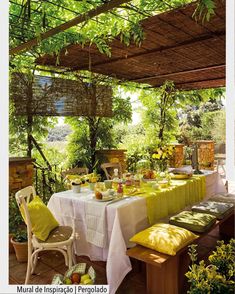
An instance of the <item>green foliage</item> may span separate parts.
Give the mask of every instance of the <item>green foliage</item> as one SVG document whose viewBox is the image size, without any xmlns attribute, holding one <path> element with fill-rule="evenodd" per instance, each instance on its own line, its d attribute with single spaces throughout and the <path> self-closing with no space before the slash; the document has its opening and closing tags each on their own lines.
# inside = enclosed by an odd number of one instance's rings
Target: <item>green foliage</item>
<svg viewBox="0 0 235 294">
<path fill-rule="evenodd" d="M 213 118 L 213 126 L 211 130 L 211 135 L 213 140 L 217 143 L 225 143 L 226 141 L 226 116 L 225 111 L 220 111 L 216 112 Z"/>
<path fill-rule="evenodd" d="M 144 37 L 140 22 L 143 19 L 161 12 L 176 8 L 188 3 L 192 2 L 192 0 L 151 0 L 147 1 L 143 0 L 137 0 L 121 5 L 113 10 L 99 15 L 91 19 L 87 18 L 84 22 L 57 34 L 45 40 L 41 40 L 41 34 L 63 23 L 68 21 L 81 14 L 97 7 L 103 4 L 100 0 L 86 1 L 75 1 L 65 0 L 57 2 L 37 1 L 27 0 L 29 1 L 14 0 L 10 5 L 10 47 L 14 47 L 35 37 L 39 40 L 39 45 L 30 50 L 30 54 L 35 57 L 45 53 L 53 53 L 57 54 L 57 63 L 59 63 L 59 53 L 62 48 L 72 44 L 78 43 L 82 45 L 95 44 L 101 53 L 106 53 L 109 57 L 111 54 L 111 49 L 107 43 L 119 36 L 123 43 L 129 45 L 131 42 L 140 45 Z M 215 6 L 214 0 L 200 0 L 194 15 L 197 21 L 202 19 L 202 21 L 207 20 L 213 15 Z M 25 54 L 24 58 L 29 58 Z"/>
<path fill-rule="evenodd" d="M 222 98 L 224 95 L 224 88 L 218 89 L 213 89 L 201 91 L 195 92 L 197 91 L 192 91 L 192 95 L 199 95 L 198 98 L 199 103 L 195 105 L 191 106 L 186 106 L 185 111 L 183 108 L 180 114 L 181 120 L 180 131 L 180 135 L 178 136 L 178 140 L 186 144 L 190 144 L 195 140 L 213 140 L 217 143 L 221 143 L 225 142 L 225 112 L 223 109 Z"/>
<path fill-rule="evenodd" d="M 218 246 L 216 247 L 216 251 L 213 252 L 209 257 L 209 259 L 210 263 L 216 266 L 218 271 L 219 272 L 224 276 L 225 276 L 227 280 L 234 280 L 235 272 L 235 263 L 234 265 L 235 257 L 235 239 L 231 239 L 229 243 L 230 244 L 225 244 L 224 241 L 218 241 Z"/>
<path fill-rule="evenodd" d="M 189 254 L 193 264 L 189 267 L 189 271 L 185 274 L 190 284 L 190 290 L 187 292 L 190 294 L 206 294 L 211 293 L 215 294 L 228 293 L 234 293 L 234 289 L 235 266 L 234 262 L 235 258 L 235 239 L 231 239 L 228 244 L 224 244 L 224 241 L 218 241 L 218 245 L 215 250 L 209 257 L 210 264 L 207 266 L 203 260 L 199 262 L 199 264 L 196 263 L 197 259 L 196 245 L 191 245 L 189 250 Z"/>
<path fill-rule="evenodd" d="M 170 81 L 166 81 L 160 88 L 148 90 L 142 90 L 141 94 L 139 98 L 143 105 L 142 114 L 143 124 L 145 128 L 147 140 L 149 141 L 149 145 L 157 145 L 161 142 L 168 142 L 175 139 L 175 136 L 177 132 L 178 121 L 177 120 L 177 109 L 179 106 L 180 101 L 182 97 L 181 93 L 174 88 L 174 84 Z"/>
<path fill-rule="evenodd" d="M 10 103 L 9 124 L 9 150 L 11 156 L 26 156 L 27 152 L 27 125 L 28 125 L 26 116 L 19 116 L 15 115 L 15 111 L 13 102 Z M 46 138 L 48 134 L 48 129 L 53 127 L 57 121 L 57 118 L 51 118 L 36 116 L 34 116 L 33 121 L 32 128 L 32 132 L 34 137 L 36 141 L 40 142 Z"/>
<path fill-rule="evenodd" d="M 55 165 L 59 168 L 63 168 L 64 166 L 65 160 L 66 160 L 64 152 L 62 152 L 59 148 L 50 146 L 46 143 L 40 143 L 40 146 L 45 156 L 48 161 L 52 166 Z M 36 159 L 37 164 L 42 167 L 47 168 L 47 166 L 45 162 L 41 156 L 37 149 L 34 149 L 32 155 L 33 158 Z"/>
<path fill-rule="evenodd" d="M 24 222 L 17 204 L 14 195 L 10 195 L 9 200 L 9 233 L 13 233 L 14 234 L 19 230 L 19 226 L 23 224 Z"/>
<path fill-rule="evenodd" d="M 27 230 L 25 229 L 21 229 L 17 231 L 14 235 L 14 237 L 13 237 L 15 242 L 21 242 L 19 243 L 27 242 L 28 240 L 27 234 Z"/>
<path fill-rule="evenodd" d="M 211 16 L 215 14 L 214 9 L 215 11 L 215 7 L 216 9 L 215 1 L 211 0 L 199 0 L 197 7 L 193 15 L 196 19 L 196 20 L 201 19 L 203 23 L 206 19 L 206 21 L 209 21 Z"/>
<path fill-rule="evenodd" d="M 96 168 L 98 164 L 95 157 L 95 151 L 99 149 L 108 148 L 108 149 L 116 147 L 115 138 L 113 132 L 114 126 L 118 123 L 122 122 L 124 124 L 130 121 L 131 119 L 132 110 L 130 100 L 128 97 L 124 99 L 119 96 L 120 92 L 115 92 L 113 99 L 113 117 L 111 118 L 86 117 L 78 118 L 74 117 L 70 118 L 66 118 L 66 121 L 70 126 L 73 132 L 69 136 L 68 149 L 68 165 L 74 165 L 72 166 L 80 165 L 84 165 L 88 167 L 90 171 Z"/>
</svg>

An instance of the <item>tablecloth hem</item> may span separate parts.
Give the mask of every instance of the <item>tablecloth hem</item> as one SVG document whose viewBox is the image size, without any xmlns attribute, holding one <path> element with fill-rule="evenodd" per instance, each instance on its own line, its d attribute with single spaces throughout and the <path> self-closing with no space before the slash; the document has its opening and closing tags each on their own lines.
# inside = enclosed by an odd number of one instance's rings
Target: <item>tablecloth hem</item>
<svg viewBox="0 0 235 294">
<path fill-rule="evenodd" d="M 132 267 L 130 267 L 126 269 L 121 276 L 121 277 L 115 284 L 115 286 L 113 286 L 109 293 L 110 294 L 115 294 L 118 288 L 129 271 L 130 272 L 132 269 Z"/>
</svg>

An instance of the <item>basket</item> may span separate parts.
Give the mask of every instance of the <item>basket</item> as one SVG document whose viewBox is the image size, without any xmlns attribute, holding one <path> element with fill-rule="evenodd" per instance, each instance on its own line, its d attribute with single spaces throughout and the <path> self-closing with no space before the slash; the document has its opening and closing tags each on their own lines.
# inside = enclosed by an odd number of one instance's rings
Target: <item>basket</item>
<svg viewBox="0 0 235 294">
<path fill-rule="evenodd" d="M 86 271 L 86 267 L 87 267 L 86 263 L 79 263 L 75 265 L 68 269 L 64 275 L 58 274 L 55 275 L 52 280 L 52 284 L 58 285 L 71 284 L 90 285 L 95 283 L 96 275 L 95 271 L 92 266 L 89 267 L 87 273 Z M 80 283 L 73 283 L 73 281 L 71 278 L 74 273 L 80 274 L 79 275 L 81 279 Z M 84 281 L 82 277 L 86 278 Z M 88 277 L 89 275 L 89 279 Z"/>
</svg>

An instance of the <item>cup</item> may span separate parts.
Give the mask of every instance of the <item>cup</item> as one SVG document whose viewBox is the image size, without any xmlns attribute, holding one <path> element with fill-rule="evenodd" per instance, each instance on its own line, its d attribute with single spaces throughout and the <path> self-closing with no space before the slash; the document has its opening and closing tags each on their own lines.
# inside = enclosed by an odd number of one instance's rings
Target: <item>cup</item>
<svg viewBox="0 0 235 294">
<path fill-rule="evenodd" d="M 95 183 L 89 183 L 90 190 L 93 191 L 95 190 Z"/>
<path fill-rule="evenodd" d="M 72 185 L 72 191 L 75 193 L 80 193 L 81 191 L 81 185 Z"/>
<path fill-rule="evenodd" d="M 105 188 L 108 189 L 112 189 L 112 182 L 114 181 L 110 180 L 104 180 Z"/>
</svg>

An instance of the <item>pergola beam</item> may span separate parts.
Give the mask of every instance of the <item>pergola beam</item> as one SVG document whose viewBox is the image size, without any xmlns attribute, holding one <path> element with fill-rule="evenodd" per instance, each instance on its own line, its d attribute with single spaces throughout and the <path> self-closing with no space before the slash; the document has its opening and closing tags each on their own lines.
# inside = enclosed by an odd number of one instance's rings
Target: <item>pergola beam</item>
<svg viewBox="0 0 235 294">
<path fill-rule="evenodd" d="M 180 89 L 194 89 L 205 88 L 209 88 L 224 87 L 225 82 L 225 78 L 210 78 L 212 79 L 197 80 L 184 82 L 182 83 L 175 83 L 175 86 Z M 208 84 L 208 87 L 200 87 L 200 85 L 204 85 L 205 83 Z"/>
<path fill-rule="evenodd" d="M 130 79 L 130 81 L 135 82 L 140 82 L 147 81 L 153 79 L 165 78 L 169 78 L 176 75 L 182 75 L 194 73 L 201 73 L 208 70 L 215 70 L 220 69 L 225 70 L 225 64 L 219 64 L 221 65 L 216 65 L 204 67 L 192 69 L 190 70 L 186 70 L 178 72 L 175 72 L 164 74 L 150 76 L 134 79 Z"/>
<path fill-rule="evenodd" d="M 10 55 L 16 54 L 32 47 L 38 44 L 39 42 L 55 35 L 66 30 L 87 20 L 98 15 L 113 9 L 121 5 L 122 4 L 130 2 L 132 0 L 112 0 L 108 2 L 76 17 L 71 20 L 60 25 L 46 32 L 41 34 L 40 37 L 37 37 L 30 40 L 14 48 L 9 51 Z"/>
</svg>

